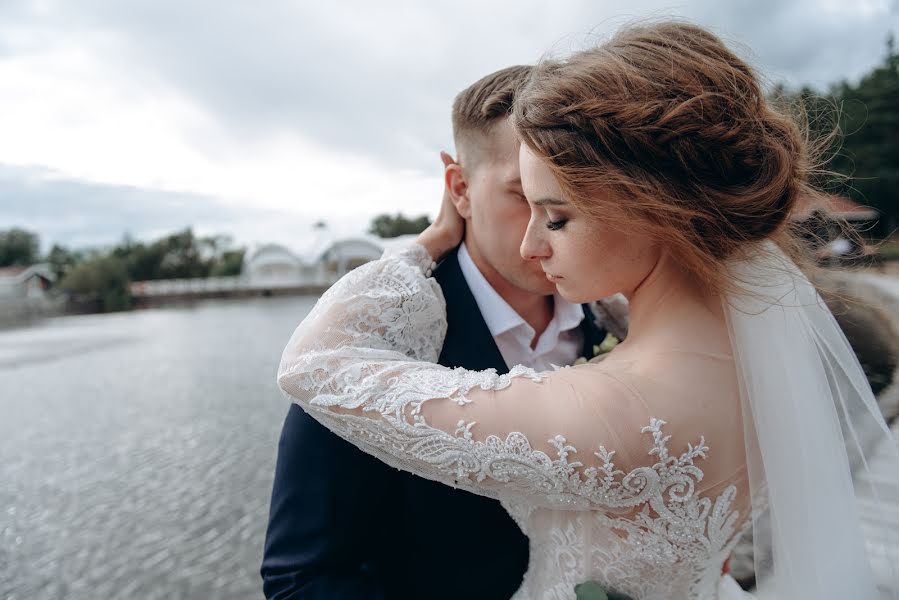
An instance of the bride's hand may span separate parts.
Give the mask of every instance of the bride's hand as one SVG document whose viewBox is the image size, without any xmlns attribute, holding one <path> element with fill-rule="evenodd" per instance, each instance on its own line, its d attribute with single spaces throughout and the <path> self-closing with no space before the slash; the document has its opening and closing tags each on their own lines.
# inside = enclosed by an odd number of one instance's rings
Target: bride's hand
<svg viewBox="0 0 899 600">
<path fill-rule="evenodd" d="M 435 221 L 430 225 L 419 235 L 417 242 L 426 248 L 433 260 L 437 262 L 461 243 L 465 230 L 465 222 L 456 209 L 447 187 L 445 186 L 441 207 Z M 441 152 L 440 156 L 445 169 L 456 162 L 447 152 Z"/>
</svg>

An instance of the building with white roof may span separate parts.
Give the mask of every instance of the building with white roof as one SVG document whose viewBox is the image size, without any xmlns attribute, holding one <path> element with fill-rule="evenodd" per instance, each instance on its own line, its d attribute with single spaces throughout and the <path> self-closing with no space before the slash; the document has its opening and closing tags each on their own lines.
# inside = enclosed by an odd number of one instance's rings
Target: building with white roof
<svg viewBox="0 0 899 600">
<path fill-rule="evenodd" d="M 0 326 L 13 325 L 45 314 L 52 310 L 54 304 L 48 296 L 47 291 L 55 279 L 55 275 L 49 265 L 41 263 L 25 267 L 14 267 L 0 268 Z"/>
</svg>

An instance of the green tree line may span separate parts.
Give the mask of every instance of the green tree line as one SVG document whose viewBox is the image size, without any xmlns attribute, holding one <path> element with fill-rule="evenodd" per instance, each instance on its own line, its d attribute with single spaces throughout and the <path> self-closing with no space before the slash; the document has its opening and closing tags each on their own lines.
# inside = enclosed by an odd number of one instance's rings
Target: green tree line
<svg viewBox="0 0 899 600">
<path fill-rule="evenodd" d="M 69 295 L 73 302 L 95 306 L 103 311 L 125 310 L 131 307 L 130 284 L 135 281 L 230 276 L 240 275 L 246 248 L 234 246 L 230 237 L 225 235 L 197 237 L 190 228 L 167 235 L 148 243 L 135 240 L 127 234 L 118 244 L 106 249 L 72 249 L 55 243 L 45 255 L 40 254 L 40 240 L 38 234 L 22 228 L 15 227 L 0 233 L 0 267 L 28 266 L 40 262 L 48 263 L 56 276 L 55 290 Z M 425 215 L 410 219 L 401 214 L 393 216 L 384 214 L 375 217 L 370 226 L 370 232 L 385 238 L 420 232 L 431 223 Z M 319 229 L 328 227 L 325 222 L 319 222 L 314 226 Z"/>
<path fill-rule="evenodd" d="M 833 96 L 841 107 L 839 123 L 842 134 L 841 147 L 832 164 L 832 169 L 849 177 L 847 189 L 849 195 L 859 202 L 877 208 L 882 214 L 880 232 L 882 236 L 892 235 L 899 223 L 899 54 L 896 50 L 893 36 L 888 39 L 886 55 L 884 61 L 853 86 L 843 81 L 833 89 Z"/>
<path fill-rule="evenodd" d="M 858 203 L 875 208 L 880 212 L 880 219 L 869 235 L 883 239 L 891 236 L 899 226 L 899 57 L 892 34 L 887 40 L 885 56 L 880 63 L 854 83 L 840 81 L 822 92 L 806 86 L 793 92 L 778 85 L 772 94 L 775 98 L 801 107 L 809 122 L 809 128 L 814 140 L 823 141 L 821 175 L 815 183 L 834 193 L 848 196 Z M 828 178 L 828 171 L 837 176 Z"/>
<path fill-rule="evenodd" d="M 404 235 L 421 233 L 431 223 L 427 215 L 423 215 L 413 218 L 407 218 L 401 213 L 397 213 L 396 215 L 382 214 L 375 217 L 372 221 L 369 228 L 368 232 L 383 238 L 392 238 Z"/>
<path fill-rule="evenodd" d="M 240 273 L 245 251 L 244 247 L 234 247 L 231 239 L 224 235 L 197 237 L 190 228 L 170 234 L 148 243 L 133 240 L 130 236 L 125 236 L 122 241 L 110 248 L 99 250 L 73 250 L 55 243 L 46 255 L 39 254 L 39 235 L 21 228 L 13 228 L 0 233 L 0 267 L 13 266 L 25 266 L 39 262 L 49 263 L 57 278 L 54 289 L 68 294 L 77 301 L 96 304 L 103 311 L 125 310 L 131 306 L 130 283 L 134 281 L 236 275 Z"/>
</svg>

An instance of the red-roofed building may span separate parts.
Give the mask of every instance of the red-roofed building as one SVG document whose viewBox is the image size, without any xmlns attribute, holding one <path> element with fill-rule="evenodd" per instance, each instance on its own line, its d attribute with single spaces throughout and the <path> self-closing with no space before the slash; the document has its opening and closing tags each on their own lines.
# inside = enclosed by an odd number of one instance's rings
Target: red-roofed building
<svg viewBox="0 0 899 600">
<path fill-rule="evenodd" d="M 0 297 L 42 297 L 49 288 L 55 279 L 55 275 L 47 264 L 37 264 L 27 267 L 8 267 L 0 268 Z"/>
<path fill-rule="evenodd" d="M 6 326 L 19 324 L 48 313 L 56 305 L 46 293 L 56 277 L 48 264 L 38 264 L 27 267 L 12 267 L 0 268 L 0 326 Z"/>
<path fill-rule="evenodd" d="M 847 264 L 860 260 L 865 260 L 876 254 L 876 250 L 864 243 L 863 239 L 846 231 L 846 224 L 859 231 L 873 224 L 879 217 L 879 212 L 875 209 L 860 204 L 844 196 L 829 195 L 818 198 L 804 197 L 800 199 L 792 216 L 793 221 L 803 226 L 805 236 L 817 260 L 824 264 Z"/>
<path fill-rule="evenodd" d="M 844 196 L 829 195 L 819 199 L 804 197 L 800 198 L 793 216 L 794 221 L 803 222 L 817 214 L 832 220 L 843 220 L 851 223 L 875 221 L 879 215 L 877 210 L 860 204 Z"/>
</svg>

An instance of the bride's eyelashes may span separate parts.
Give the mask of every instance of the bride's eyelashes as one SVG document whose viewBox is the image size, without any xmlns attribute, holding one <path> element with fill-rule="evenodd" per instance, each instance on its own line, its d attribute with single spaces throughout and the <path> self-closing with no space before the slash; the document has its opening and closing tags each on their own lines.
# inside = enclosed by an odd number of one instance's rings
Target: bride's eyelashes
<svg viewBox="0 0 899 600">
<path fill-rule="evenodd" d="M 557 220 L 549 220 L 545 225 L 547 229 L 554 231 L 562 229 L 569 220 L 566 218 L 561 218 Z"/>
</svg>

